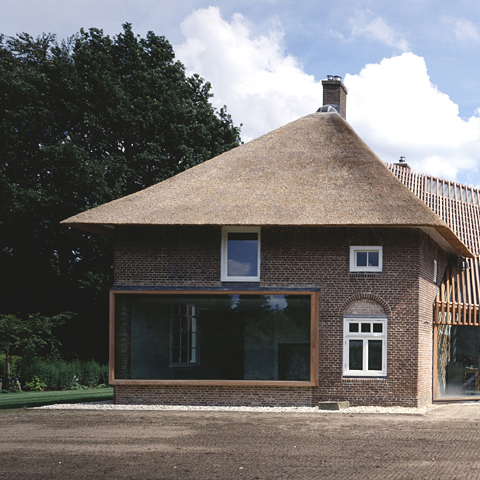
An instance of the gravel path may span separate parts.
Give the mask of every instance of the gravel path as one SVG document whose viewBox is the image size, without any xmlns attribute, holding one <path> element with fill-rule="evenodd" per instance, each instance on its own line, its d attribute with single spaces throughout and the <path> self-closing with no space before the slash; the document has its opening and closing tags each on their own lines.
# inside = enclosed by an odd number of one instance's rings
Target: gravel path
<svg viewBox="0 0 480 480">
<path fill-rule="evenodd" d="M 241 412 L 280 413 L 286 412 L 301 413 L 313 413 L 318 412 L 325 413 L 348 414 L 376 413 L 385 414 L 409 414 L 420 415 L 439 407 L 436 405 L 429 405 L 421 408 L 405 407 L 391 407 L 363 406 L 351 407 L 340 410 L 321 410 L 316 407 L 257 407 L 235 406 L 197 406 L 167 405 L 121 405 L 115 404 L 111 401 L 104 402 L 96 402 L 69 404 L 58 404 L 39 407 L 34 407 L 37 409 L 76 409 L 99 410 L 128 410 L 139 411 L 156 410 L 163 411 L 167 410 L 182 411 L 218 411 Z M 480 402 L 475 402 L 475 404 L 480 404 Z"/>
</svg>

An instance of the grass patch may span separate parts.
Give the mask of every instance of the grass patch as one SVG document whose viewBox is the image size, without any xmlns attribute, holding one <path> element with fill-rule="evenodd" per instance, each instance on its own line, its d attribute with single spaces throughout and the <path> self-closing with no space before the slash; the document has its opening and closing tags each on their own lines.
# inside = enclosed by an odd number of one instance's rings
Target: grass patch
<svg viewBox="0 0 480 480">
<path fill-rule="evenodd" d="M 0 394 L 0 409 L 5 409 L 31 407 L 55 404 L 60 403 L 76 403 L 94 401 L 104 401 L 113 399 L 113 388 L 102 388 L 98 389 L 89 389 L 61 391 L 28 392 L 8 393 Z"/>
</svg>

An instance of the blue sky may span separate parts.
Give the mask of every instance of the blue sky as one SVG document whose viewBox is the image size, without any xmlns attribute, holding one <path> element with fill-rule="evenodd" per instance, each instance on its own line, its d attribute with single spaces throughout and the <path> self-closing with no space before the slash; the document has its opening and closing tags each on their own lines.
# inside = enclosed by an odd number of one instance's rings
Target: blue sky
<svg viewBox="0 0 480 480">
<path fill-rule="evenodd" d="M 242 137 L 247 141 L 317 109 L 322 99 L 321 81 L 327 74 L 342 76 L 349 91 L 347 103 L 347 120 L 383 161 L 395 162 L 402 154 L 413 169 L 480 187 L 480 3 L 471 1 L 421 0 L 386 1 L 258 0 L 232 0 L 214 3 L 201 0 L 166 1 L 162 0 L 79 0 L 68 2 L 64 0 L 19 0 L 2 5 L 0 32 L 8 36 L 24 31 L 34 36 L 47 32 L 56 33 L 59 39 L 72 35 L 82 28 L 101 27 L 105 34 L 114 35 L 120 32 L 122 23 L 131 22 L 135 32 L 143 36 L 150 30 L 165 36 L 174 46 L 178 59 L 186 65 L 188 74 L 199 73 L 213 84 L 215 106 L 226 105 L 236 124 L 242 123 Z"/>
</svg>

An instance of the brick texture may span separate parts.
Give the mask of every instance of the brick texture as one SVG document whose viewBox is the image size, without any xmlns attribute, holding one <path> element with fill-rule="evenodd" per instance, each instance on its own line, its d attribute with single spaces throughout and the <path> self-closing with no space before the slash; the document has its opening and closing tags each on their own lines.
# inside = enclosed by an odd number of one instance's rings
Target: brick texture
<svg viewBox="0 0 480 480">
<path fill-rule="evenodd" d="M 313 405 L 322 400 L 348 400 L 353 405 L 390 405 L 419 406 L 432 402 L 432 306 L 438 286 L 433 283 L 433 259 L 438 261 L 439 283 L 447 262 L 447 254 L 420 229 L 354 228 L 263 227 L 261 235 L 261 282 L 255 285 L 262 290 L 296 287 L 320 289 L 318 327 L 319 331 L 318 362 L 318 387 L 244 387 L 115 385 L 115 400 L 119 403 L 215 404 L 230 405 Z M 211 288 L 226 286 L 220 280 L 220 253 L 221 231 L 220 227 L 143 227 L 119 229 L 115 244 L 115 287 L 145 288 L 192 287 Z M 387 376 L 383 378 L 344 378 L 342 372 L 343 350 L 343 314 L 362 314 L 385 312 L 388 318 L 387 359 Z M 383 273 L 349 273 L 349 245 L 364 245 L 383 246 Z"/>
</svg>

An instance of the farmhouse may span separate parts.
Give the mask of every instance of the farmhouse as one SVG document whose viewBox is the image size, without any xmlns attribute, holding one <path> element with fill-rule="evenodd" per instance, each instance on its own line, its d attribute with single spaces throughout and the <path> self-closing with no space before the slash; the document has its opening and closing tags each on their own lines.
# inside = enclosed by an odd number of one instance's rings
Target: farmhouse
<svg viewBox="0 0 480 480">
<path fill-rule="evenodd" d="M 324 105 L 315 112 L 151 187 L 62 221 L 65 225 L 115 237 L 114 285 L 111 293 L 110 368 L 116 403 L 212 404 L 223 405 L 313 405 L 326 400 L 349 400 L 351 404 L 421 406 L 438 397 L 474 395 L 479 390 L 477 351 L 466 353 L 472 339 L 478 343 L 478 299 L 469 269 L 477 268 L 475 241 L 467 241 L 460 223 L 468 217 L 473 225 L 474 215 L 455 216 L 452 212 L 478 210 L 478 191 L 449 182 L 440 184 L 440 179 L 413 174 L 406 164 L 385 165 L 356 134 L 345 119 L 347 93 L 340 77 L 329 77 L 324 82 Z M 454 189 L 453 197 L 444 196 L 443 184 Z"/>
</svg>

